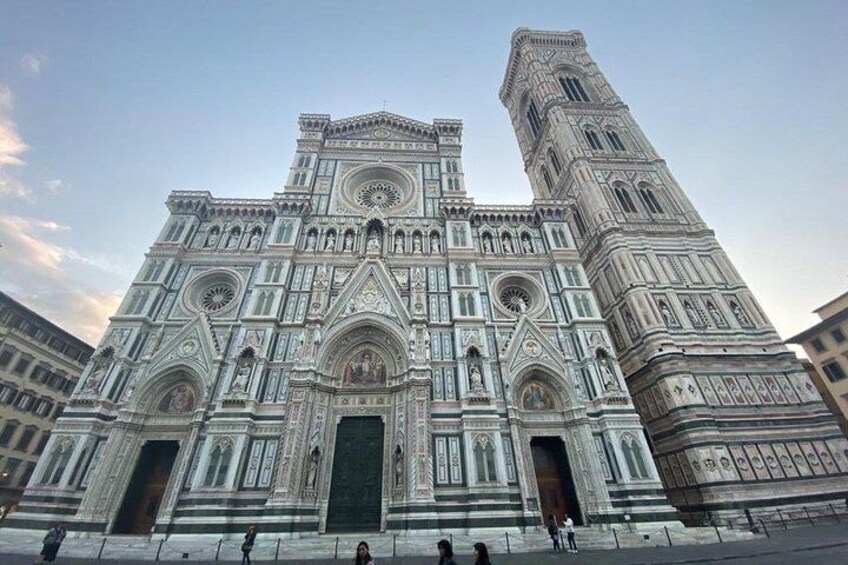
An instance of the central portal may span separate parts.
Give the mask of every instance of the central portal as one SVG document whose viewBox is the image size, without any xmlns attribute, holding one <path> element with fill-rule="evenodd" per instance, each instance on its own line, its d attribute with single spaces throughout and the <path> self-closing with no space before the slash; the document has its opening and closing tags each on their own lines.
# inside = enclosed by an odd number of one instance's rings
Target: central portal
<svg viewBox="0 0 848 565">
<path fill-rule="evenodd" d="M 143 446 L 133 475 L 128 487 L 112 533 L 149 535 L 154 525 L 159 508 L 164 495 L 179 448 L 178 441 L 150 441 Z"/>
<path fill-rule="evenodd" d="M 326 529 L 327 532 L 345 532 L 380 531 L 381 523 L 383 466 L 383 448 L 384 426 L 381 417 L 343 417 L 337 429 Z"/>
<path fill-rule="evenodd" d="M 531 449 L 544 523 L 546 523 L 550 514 L 555 515 L 561 525 L 566 514 L 572 518 L 575 524 L 580 525 L 582 521 L 568 459 L 561 439 L 557 437 L 533 437 L 531 441 Z"/>
</svg>

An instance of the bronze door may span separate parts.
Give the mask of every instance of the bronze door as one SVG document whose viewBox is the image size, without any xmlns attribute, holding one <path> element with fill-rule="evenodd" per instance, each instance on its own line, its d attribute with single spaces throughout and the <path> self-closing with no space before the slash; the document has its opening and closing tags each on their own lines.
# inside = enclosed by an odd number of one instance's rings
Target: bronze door
<svg viewBox="0 0 848 565">
<path fill-rule="evenodd" d="M 153 441 L 145 444 L 142 449 L 132 478 L 128 487 L 112 533 L 141 534 L 150 534 L 166 489 L 179 447 L 177 441 Z"/>
<path fill-rule="evenodd" d="M 327 520 L 326 532 L 339 532 L 380 531 L 381 522 L 383 466 L 383 444 L 384 426 L 380 417 L 345 417 L 341 421 L 337 429 Z"/>
<path fill-rule="evenodd" d="M 566 513 L 574 520 L 575 524 L 579 524 L 581 519 L 567 458 L 560 438 L 550 437 L 538 437 L 531 440 L 531 449 L 540 500 L 540 505 L 543 517 L 546 525 L 550 514 L 554 514 L 559 524 L 563 523 Z"/>
</svg>

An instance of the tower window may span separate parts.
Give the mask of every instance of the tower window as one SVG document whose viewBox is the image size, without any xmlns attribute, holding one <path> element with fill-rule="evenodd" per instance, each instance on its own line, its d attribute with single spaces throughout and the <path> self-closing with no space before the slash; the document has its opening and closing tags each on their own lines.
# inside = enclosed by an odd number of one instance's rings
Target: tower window
<svg viewBox="0 0 848 565">
<path fill-rule="evenodd" d="M 614 192 L 615 196 L 622 210 L 626 213 L 636 213 L 637 211 L 627 189 L 622 187 L 615 187 Z"/>
<path fill-rule="evenodd" d="M 554 188 L 552 180 L 548 171 L 546 167 L 542 166 L 541 169 L 541 173 L 545 184 L 549 192 L 549 193 L 553 193 Z"/>
<path fill-rule="evenodd" d="M 553 148 L 548 148 L 548 158 L 553 169 L 558 176 L 561 172 L 562 166 L 558 156 L 556 152 Z"/>
<path fill-rule="evenodd" d="M 531 100 L 528 106 L 526 114 L 527 119 L 534 136 L 538 136 L 539 132 L 541 131 L 542 127 L 541 119 L 537 108 L 535 104 L 535 101 Z"/>
<path fill-rule="evenodd" d="M 617 151 L 624 151 L 626 150 L 617 132 L 608 129 L 605 133 L 608 140 L 613 149 Z"/>
<path fill-rule="evenodd" d="M 595 131 L 591 130 L 584 130 L 584 134 L 590 146 L 593 150 L 602 150 L 604 149 L 599 137 Z"/>
<path fill-rule="evenodd" d="M 560 84 L 567 98 L 572 102 L 589 102 L 590 100 L 578 78 L 574 77 L 559 77 Z"/>
<path fill-rule="evenodd" d="M 664 212 L 658 200 L 650 188 L 639 188 L 639 194 L 641 199 L 647 208 L 651 213 L 655 213 L 660 214 Z"/>
</svg>

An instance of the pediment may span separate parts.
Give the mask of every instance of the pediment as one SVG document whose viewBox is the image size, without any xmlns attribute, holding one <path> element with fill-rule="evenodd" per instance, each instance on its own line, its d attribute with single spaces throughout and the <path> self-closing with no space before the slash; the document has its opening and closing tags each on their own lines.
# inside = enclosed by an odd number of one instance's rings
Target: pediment
<svg viewBox="0 0 848 565">
<path fill-rule="evenodd" d="M 356 314 L 365 312 L 380 315 L 395 321 L 403 327 L 408 327 L 410 316 L 396 287 L 395 280 L 383 263 L 377 259 L 366 259 L 348 278 L 344 288 L 328 311 L 325 317 L 325 325 L 328 327 Z"/>
<path fill-rule="evenodd" d="M 159 347 L 152 357 L 148 366 L 147 376 L 157 375 L 177 366 L 186 366 L 194 370 L 208 383 L 212 370 L 213 362 L 218 353 L 218 346 L 209 324 L 209 319 L 205 313 L 200 313 L 181 328 L 178 332 Z"/>
<path fill-rule="evenodd" d="M 522 316 L 515 329 L 504 356 L 510 374 L 515 374 L 531 364 L 541 364 L 562 367 L 566 365 L 567 361 L 561 351 L 529 316 Z"/>
<path fill-rule="evenodd" d="M 425 123 L 388 112 L 383 111 L 330 122 L 326 129 L 326 139 L 351 139 L 389 141 L 433 141 L 437 138 L 433 126 Z"/>
</svg>

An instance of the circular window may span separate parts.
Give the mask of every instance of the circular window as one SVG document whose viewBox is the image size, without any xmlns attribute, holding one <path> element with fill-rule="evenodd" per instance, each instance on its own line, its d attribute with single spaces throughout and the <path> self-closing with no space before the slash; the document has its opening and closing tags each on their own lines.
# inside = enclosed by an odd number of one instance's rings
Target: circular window
<svg viewBox="0 0 848 565">
<path fill-rule="evenodd" d="M 527 315 L 535 317 L 543 313 L 546 307 L 545 294 L 539 283 L 532 277 L 519 273 L 505 273 L 494 279 L 492 283 L 492 296 L 497 298 L 493 302 L 496 310 L 506 317 L 517 317 L 521 315 Z"/>
<path fill-rule="evenodd" d="M 357 203 L 364 207 L 386 209 L 396 206 L 401 200 L 400 192 L 397 187 L 392 184 L 385 181 L 374 181 L 363 186 L 357 191 L 356 198 Z"/>
<path fill-rule="evenodd" d="M 241 280 L 236 273 L 228 270 L 214 270 L 199 275 L 186 285 L 186 290 L 183 296 L 183 303 L 186 309 L 191 312 L 205 312 L 209 314 L 221 313 L 232 308 L 237 302 L 236 298 L 239 294 L 241 287 Z"/>
<path fill-rule="evenodd" d="M 532 300 L 529 292 L 520 286 L 510 285 L 503 288 L 499 295 L 500 303 L 507 309 L 514 313 L 518 314 L 526 312 L 531 308 Z"/>
<path fill-rule="evenodd" d="M 232 285 L 224 283 L 221 283 L 208 287 L 202 294 L 200 302 L 203 309 L 209 313 L 216 312 L 222 309 L 232 302 L 235 296 L 235 289 Z"/>
</svg>

